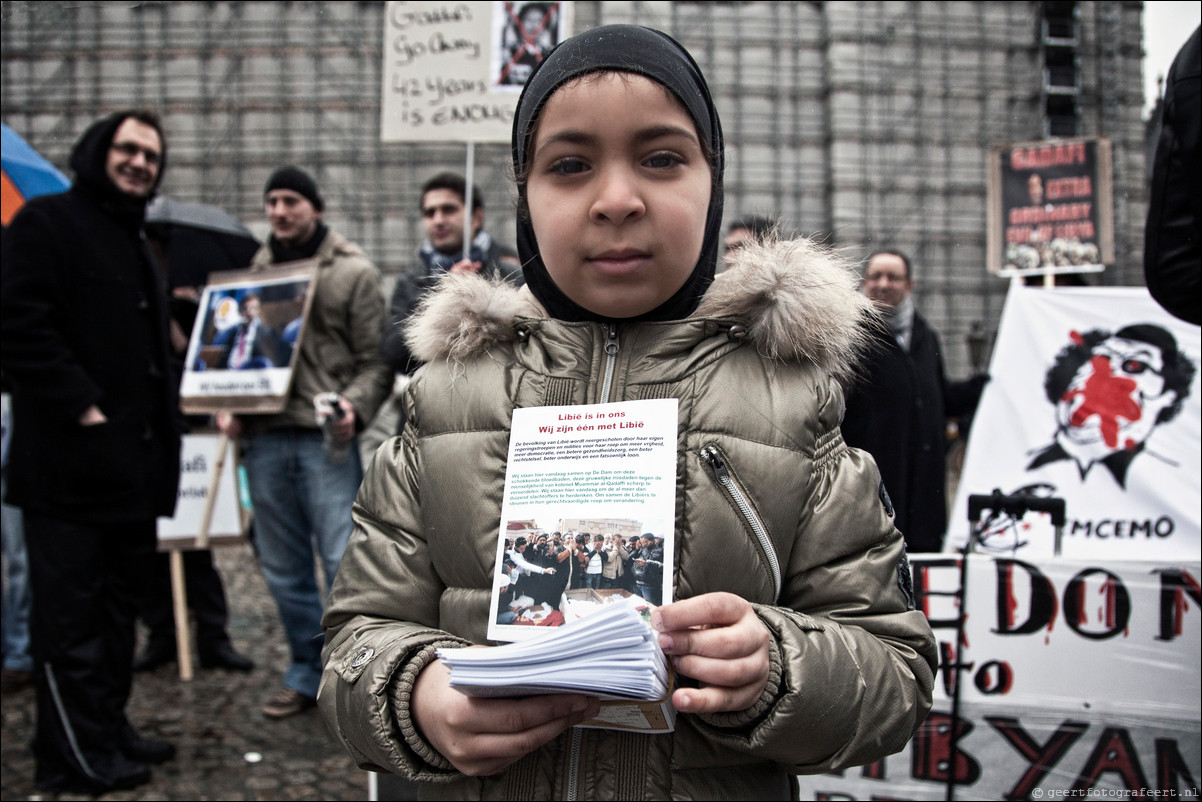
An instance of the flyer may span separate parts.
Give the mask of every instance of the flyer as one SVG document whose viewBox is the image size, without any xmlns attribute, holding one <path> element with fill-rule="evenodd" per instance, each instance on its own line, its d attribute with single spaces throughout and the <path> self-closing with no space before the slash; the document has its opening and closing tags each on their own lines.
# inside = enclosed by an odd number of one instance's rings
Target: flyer
<svg viewBox="0 0 1202 802">
<path fill-rule="evenodd" d="M 651 607 L 671 601 L 674 542 L 678 400 L 672 398 L 593 405 L 518 408 L 513 414 L 506 481 L 497 547 L 488 637 L 496 641 L 517 641 L 535 637 L 548 628 L 574 621 L 609 603 L 630 603 L 648 621 Z M 639 579 L 627 588 L 604 586 L 597 573 L 609 559 L 618 559 L 625 548 L 632 573 Z"/>
</svg>

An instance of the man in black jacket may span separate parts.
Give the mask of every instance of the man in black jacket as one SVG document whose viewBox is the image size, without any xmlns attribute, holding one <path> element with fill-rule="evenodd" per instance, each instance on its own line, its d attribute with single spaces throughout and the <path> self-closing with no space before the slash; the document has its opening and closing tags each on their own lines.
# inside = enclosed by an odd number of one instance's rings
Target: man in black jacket
<svg viewBox="0 0 1202 802">
<path fill-rule="evenodd" d="M 874 458 L 895 512 L 895 521 L 912 553 L 940 552 L 947 527 L 946 470 L 946 419 L 970 414 L 975 408 L 986 377 L 980 376 L 958 384 L 946 380 L 938 335 L 914 308 L 912 294 L 914 284 L 909 257 L 897 251 L 881 251 L 870 255 L 863 281 L 864 291 L 883 315 L 888 331 L 876 331 L 878 343 L 864 364 L 862 380 L 848 392 L 842 432 L 848 445 L 868 451 Z"/>
<path fill-rule="evenodd" d="M 50 792 L 77 791 L 96 794 L 146 783 L 151 776 L 146 764 L 172 758 L 174 746 L 140 737 L 124 715 L 131 685 L 136 602 L 156 549 L 156 517 L 173 513 L 177 496 L 181 429 L 176 381 L 170 357 L 165 288 L 143 237 L 145 206 L 159 184 L 166 154 L 161 125 L 151 112 L 123 111 L 98 120 L 81 137 L 70 156 L 76 182 L 69 192 L 30 200 L 12 221 L 3 241 L 0 354 L 13 390 L 14 435 L 10 456 L 13 472 L 9 498 L 24 510 L 33 594 L 32 632 L 37 690 L 37 725 L 33 743 L 37 787 Z"/>
<path fill-rule="evenodd" d="M 441 173 L 426 181 L 421 190 L 421 207 L 425 236 L 418 253 L 422 266 L 414 273 L 398 277 L 391 300 L 389 320 L 381 343 L 381 352 L 386 362 L 399 374 L 410 374 L 416 369 L 403 338 L 402 325 L 413 312 L 422 298 L 443 276 L 466 273 L 482 273 L 522 283 L 520 263 L 514 250 L 497 242 L 484 229 L 484 200 L 478 188 L 473 186 L 471 221 L 472 240 L 465 249 L 466 180 L 454 173 Z"/>
<path fill-rule="evenodd" d="M 420 264 L 417 270 L 397 277 L 390 303 L 389 315 L 380 344 L 381 356 L 397 375 L 394 391 L 361 439 L 365 464 L 381 442 L 402 430 L 404 425 L 399 398 L 408 378 L 420 365 L 412 358 L 404 338 L 403 325 L 416 309 L 424 295 L 445 276 L 466 273 L 478 273 L 507 280 L 519 285 L 524 282 L 516 251 L 494 239 L 484 228 L 484 200 L 479 188 L 473 185 L 470 220 L 472 239 L 465 248 L 464 235 L 467 222 L 467 183 L 461 175 L 444 171 L 427 180 L 421 188 L 421 208 L 425 238 L 418 249 Z"/>
</svg>

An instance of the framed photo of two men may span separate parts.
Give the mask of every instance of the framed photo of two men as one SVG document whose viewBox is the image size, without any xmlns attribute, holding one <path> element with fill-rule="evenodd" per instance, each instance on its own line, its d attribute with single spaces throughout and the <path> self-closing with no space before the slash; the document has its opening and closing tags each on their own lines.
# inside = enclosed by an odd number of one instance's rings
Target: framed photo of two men
<svg viewBox="0 0 1202 802">
<path fill-rule="evenodd" d="M 223 412 L 271 414 L 282 410 L 285 405 L 313 297 L 312 286 L 316 279 L 317 261 L 313 258 L 254 271 L 244 270 L 212 273 L 199 301 L 199 311 L 188 345 L 180 394 L 182 410 L 188 414 Z"/>
</svg>

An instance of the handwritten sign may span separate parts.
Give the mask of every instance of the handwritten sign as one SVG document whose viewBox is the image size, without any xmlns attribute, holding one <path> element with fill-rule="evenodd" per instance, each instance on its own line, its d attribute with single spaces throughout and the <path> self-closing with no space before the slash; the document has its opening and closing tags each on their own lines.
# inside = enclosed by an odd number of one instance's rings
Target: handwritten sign
<svg viewBox="0 0 1202 802">
<path fill-rule="evenodd" d="M 384 142 L 509 142 L 518 95 L 534 67 L 570 31 L 571 3 L 495 2 L 389 2 L 385 28 L 381 136 Z"/>
</svg>

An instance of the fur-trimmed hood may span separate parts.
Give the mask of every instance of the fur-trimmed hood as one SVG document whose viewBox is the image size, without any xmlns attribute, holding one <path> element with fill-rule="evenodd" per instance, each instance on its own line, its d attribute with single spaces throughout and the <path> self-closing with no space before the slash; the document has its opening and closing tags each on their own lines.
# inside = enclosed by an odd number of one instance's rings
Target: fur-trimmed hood
<svg viewBox="0 0 1202 802">
<path fill-rule="evenodd" d="M 872 326 L 881 324 L 871 302 L 859 292 L 860 281 L 855 263 L 837 253 L 806 238 L 774 240 L 741 248 L 734 264 L 716 277 L 691 319 L 704 318 L 734 320 L 746 326 L 748 338 L 765 358 L 776 360 L 810 360 L 845 385 L 855 374 L 857 365 L 871 341 Z M 413 355 L 424 362 L 445 360 L 456 363 L 484 354 L 494 345 L 515 340 L 519 320 L 546 318 L 547 314 L 527 288 L 470 274 L 444 277 L 436 290 L 428 294 L 406 327 L 405 337 Z"/>
</svg>

